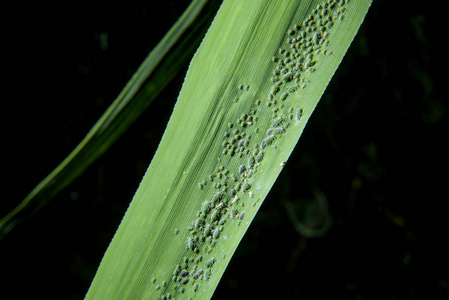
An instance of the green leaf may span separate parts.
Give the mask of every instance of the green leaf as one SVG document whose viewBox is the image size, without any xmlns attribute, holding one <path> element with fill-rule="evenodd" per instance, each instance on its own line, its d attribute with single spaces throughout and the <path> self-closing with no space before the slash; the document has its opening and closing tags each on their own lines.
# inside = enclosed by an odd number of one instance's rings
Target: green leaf
<svg viewBox="0 0 449 300">
<path fill-rule="evenodd" d="M 224 1 L 191 64 L 174 110 L 157 151 L 105 255 L 85 299 L 126 299 L 187 298 L 210 299 L 236 248 L 297 143 L 308 120 L 355 35 L 370 5 L 371 0 L 285 1 L 231 1 Z"/>
<path fill-rule="evenodd" d="M 154 49 L 150 53 L 118 96 L 75 149 L 45 178 L 32 190 L 18 206 L 0 220 L 0 239 L 23 220 L 27 219 L 38 211 L 53 197 L 78 177 L 119 138 L 151 103 L 191 58 L 199 44 L 218 6 L 218 1 L 194 0 L 180 18 Z"/>
</svg>

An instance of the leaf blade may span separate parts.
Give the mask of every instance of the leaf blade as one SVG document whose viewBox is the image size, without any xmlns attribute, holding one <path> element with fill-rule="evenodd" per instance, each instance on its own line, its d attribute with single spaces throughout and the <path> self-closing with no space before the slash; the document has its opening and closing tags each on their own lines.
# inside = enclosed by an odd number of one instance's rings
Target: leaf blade
<svg viewBox="0 0 449 300">
<path fill-rule="evenodd" d="M 114 101 L 77 146 L 55 169 L 40 182 L 36 186 L 14 209 L 0 219 L 0 239 L 3 237 L 24 220 L 28 219 L 44 207 L 47 202 L 77 178 L 120 137 L 134 122 L 184 66 L 187 61 L 191 58 L 205 31 L 205 27 L 212 18 L 212 13 L 216 10 L 218 5 L 217 1 L 195 0 L 154 49 L 150 53 Z"/>
<path fill-rule="evenodd" d="M 232 255 L 297 142 L 308 120 L 357 31 L 372 1 L 329 1 L 339 6 L 329 12 L 322 1 L 224 1 L 205 38 L 193 59 L 173 113 L 156 154 L 102 262 L 86 298 L 98 296 L 117 298 L 144 297 L 192 297 L 206 299 L 211 297 Z M 315 28 L 313 19 L 330 13 L 334 16 L 321 29 L 309 30 Z M 351 22 L 343 22 L 342 14 Z M 337 41 L 324 46 L 327 41 Z M 116 263 L 119 256 L 123 263 Z"/>
</svg>

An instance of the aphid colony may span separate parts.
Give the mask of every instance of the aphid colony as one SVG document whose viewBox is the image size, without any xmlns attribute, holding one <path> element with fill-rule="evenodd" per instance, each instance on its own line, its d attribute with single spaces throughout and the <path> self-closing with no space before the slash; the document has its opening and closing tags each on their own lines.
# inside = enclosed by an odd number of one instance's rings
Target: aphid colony
<svg viewBox="0 0 449 300">
<path fill-rule="evenodd" d="M 184 294 L 187 287 L 197 292 L 201 286 L 200 280 L 207 281 L 211 277 L 213 268 L 217 261 L 212 255 L 217 243 L 222 241 L 228 224 L 240 224 L 247 212 L 243 211 L 246 202 L 256 194 L 251 188 L 255 181 L 254 177 L 268 152 L 276 148 L 277 141 L 287 133 L 291 121 L 300 122 L 304 113 L 301 103 L 288 107 L 288 98 L 293 94 L 305 89 L 310 82 L 309 75 L 314 72 L 319 65 L 318 60 L 320 56 L 333 54 L 326 49 L 329 44 L 330 31 L 336 22 L 343 20 L 348 0 L 328 0 L 317 6 L 301 25 L 295 25 L 286 32 L 286 46 L 279 48 L 276 55 L 271 60 L 274 65 L 271 78 L 272 85 L 269 89 L 266 102 L 268 109 L 259 109 L 263 101 L 257 98 L 247 113 L 242 113 L 235 122 L 228 122 L 223 135 L 221 155 L 230 157 L 229 164 L 236 167 L 220 166 L 198 185 L 199 190 L 212 193 L 205 199 L 188 229 L 186 240 L 186 250 L 191 258 L 185 256 L 180 264 L 176 265 L 171 281 L 158 284 L 154 278 L 152 282 L 157 290 L 164 289 L 163 299 L 171 299 L 173 294 Z M 237 84 L 240 93 L 248 92 L 251 87 L 247 84 Z M 260 125 L 258 120 L 268 120 L 267 125 Z M 256 199 L 250 207 L 255 207 L 261 199 Z M 283 167 L 287 162 L 280 162 L 278 166 Z M 203 255 L 208 256 L 209 260 L 203 261 Z M 173 293 L 165 293 L 170 288 Z M 180 232 L 176 228 L 175 235 Z M 261 130 L 265 134 L 258 134 Z"/>
</svg>

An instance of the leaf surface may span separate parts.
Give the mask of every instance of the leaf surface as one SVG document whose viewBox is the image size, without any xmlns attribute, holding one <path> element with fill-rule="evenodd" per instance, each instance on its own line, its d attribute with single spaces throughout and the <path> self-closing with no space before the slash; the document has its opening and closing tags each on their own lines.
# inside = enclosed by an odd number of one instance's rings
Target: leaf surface
<svg viewBox="0 0 449 300">
<path fill-rule="evenodd" d="M 210 299 L 228 263 L 259 208 L 288 159 L 306 124 L 355 35 L 370 5 L 370 0 L 290 1 L 230 1 L 224 1 L 207 34 L 191 63 L 176 105 L 158 149 L 100 265 L 86 298 L 129 299 L 149 298 Z"/>
</svg>

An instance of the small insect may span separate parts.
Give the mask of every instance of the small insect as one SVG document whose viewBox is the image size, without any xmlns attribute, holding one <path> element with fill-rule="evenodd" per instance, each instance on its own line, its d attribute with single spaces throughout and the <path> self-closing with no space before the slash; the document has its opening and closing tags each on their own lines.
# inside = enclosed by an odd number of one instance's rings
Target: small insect
<svg viewBox="0 0 449 300">
<path fill-rule="evenodd" d="M 313 42 L 316 44 L 314 45 L 319 45 L 319 44 L 321 38 L 321 36 L 319 32 L 315 32 L 315 34 L 313 36 Z"/>
<path fill-rule="evenodd" d="M 205 237 L 209 235 L 210 233 L 210 226 L 211 225 L 207 224 L 206 225 L 203 232 L 203 236 Z"/>
<path fill-rule="evenodd" d="M 303 115 L 303 109 L 301 108 L 299 108 L 296 115 L 297 120 L 299 121 Z"/>
<path fill-rule="evenodd" d="M 208 201 L 207 201 L 203 203 L 201 209 L 201 213 L 206 214 L 207 214 L 208 210 L 209 210 L 209 206 L 210 202 Z"/>
<path fill-rule="evenodd" d="M 248 159 L 248 167 L 251 168 L 255 163 L 255 158 L 252 156 L 251 155 Z"/>
<path fill-rule="evenodd" d="M 222 195 L 220 192 L 218 192 L 213 195 L 211 200 L 213 204 L 214 204 L 221 199 Z"/>
<path fill-rule="evenodd" d="M 184 277 L 188 276 L 189 272 L 187 270 L 183 269 L 182 271 L 181 269 L 180 276 Z"/>
<path fill-rule="evenodd" d="M 264 146 L 264 147 L 270 145 L 272 144 L 270 143 L 272 143 L 274 139 L 274 135 L 270 135 L 261 142 L 261 148 L 263 148 L 262 145 L 263 142 Z"/>
<path fill-rule="evenodd" d="M 233 189 L 231 189 L 229 193 L 230 196 L 233 197 L 236 195 L 236 191 Z"/>
<path fill-rule="evenodd" d="M 218 219 L 219 214 L 219 210 L 214 210 L 211 216 L 211 222 L 212 222 Z"/>
<path fill-rule="evenodd" d="M 261 150 L 257 155 L 255 159 L 256 162 L 259 163 L 263 160 L 263 158 L 264 154 Z"/>
<path fill-rule="evenodd" d="M 239 216 L 239 220 L 243 220 L 243 219 L 245 215 L 244 211 L 243 213 L 242 211 L 241 214 Z"/>
<path fill-rule="evenodd" d="M 216 260 L 215 258 L 212 258 L 208 260 L 205 264 L 206 267 L 209 268 L 213 266 Z"/>
<path fill-rule="evenodd" d="M 220 235 L 220 231 L 219 228 L 216 228 L 213 233 L 213 237 L 214 239 L 218 239 L 219 235 Z"/>
<path fill-rule="evenodd" d="M 239 174 L 241 175 L 245 170 L 245 166 L 241 165 L 240 165 L 238 169 Z"/>
<path fill-rule="evenodd" d="M 197 229 L 201 226 L 203 221 L 199 218 L 197 219 L 196 220 L 194 224 L 194 228 Z"/>
<path fill-rule="evenodd" d="M 289 94 L 289 93 L 286 92 L 282 94 L 280 98 L 282 101 L 286 100 L 288 98 Z"/>
<path fill-rule="evenodd" d="M 180 282 L 184 285 L 185 285 L 189 282 L 189 278 L 185 278 Z"/>
<path fill-rule="evenodd" d="M 282 117 L 277 117 L 279 118 L 275 118 L 272 122 L 271 125 L 272 127 L 276 127 L 280 125 L 283 120 Z"/>
<path fill-rule="evenodd" d="M 281 161 L 280 166 L 285 166 L 287 162 L 285 161 L 283 162 L 282 163 Z"/>
<path fill-rule="evenodd" d="M 270 91 L 271 94 L 275 95 L 279 92 L 280 88 L 277 86 L 273 86 Z"/>
<path fill-rule="evenodd" d="M 187 241 L 187 248 L 190 250 L 194 251 L 195 249 L 195 244 L 193 239 L 191 238 L 193 237 L 189 237 Z"/>
<path fill-rule="evenodd" d="M 283 133 L 284 133 L 284 129 L 281 127 L 277 127 L 275 128 L 274 128 L 272 132 L 274 136 L 279 135 Z"/>
</svg>

